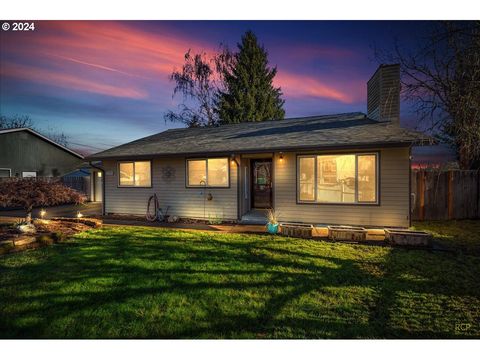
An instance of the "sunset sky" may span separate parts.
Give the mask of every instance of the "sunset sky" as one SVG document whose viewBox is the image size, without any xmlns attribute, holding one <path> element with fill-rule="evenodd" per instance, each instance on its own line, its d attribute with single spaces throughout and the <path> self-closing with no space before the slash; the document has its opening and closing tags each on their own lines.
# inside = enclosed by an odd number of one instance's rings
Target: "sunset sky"
<svg viewBox="0 0 480 360">
<path fill-rule="evenodd" d="M 252 29 L 268 51 L 271 64 L 279 69 L 275 82 L 284 92 L 286 117 L 303 116 L 358 111 L 366 112 L 366 82 L 378 65 L 374 57 L 374 47 L 390 49 L 396 37 L 405 48 L 414 47 L 429 24 L 425 22 L 311 21 L 134 21 L 115 22 L 71 21 L 58 22 L 36 21 L 34 32 L 0 32 L 0 110 L 2 115 L 29 115 L 41 131 L 63 131 L 68 137 L 72 148 L 88 153 L 95 152 L 180 125 L 164 122 L 163 115 L 168 110 L 175 110 L 181 98 L 172 98 L 173 84 L 167 79 L 173 69 L 181 66 L 184 54 L 189 49 L 214 53 L 221 42 L 233 48 L 246 30 Z M 402 121 L 405 126 L 414 127 L 416 122 L 409 105 L 402 102 Z"/>
</svg>

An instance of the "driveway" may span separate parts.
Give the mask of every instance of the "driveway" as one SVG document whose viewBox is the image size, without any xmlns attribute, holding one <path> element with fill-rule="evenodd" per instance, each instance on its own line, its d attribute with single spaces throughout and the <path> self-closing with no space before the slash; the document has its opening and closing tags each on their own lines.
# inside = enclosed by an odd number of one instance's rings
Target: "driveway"
<svg viewBox="0 0 480 360">
<path fill-rule="evenodd" d="M 102 202 L 89 202 L 84 204 L 78 205 L 71 204 L 49 207 L 45 207 L 46 213 L 45 217 L 46 219 L 54 217 L 75 217 L 79 211 L 85 216 L 101 215 L 102 209 Z M 21 210 L 0 210 L 0 217 L 6 217 L 25 218 L 25 211 L 20 209 Z M 43 208 L 35 208 L 32 212 L 32 216 L 38 218 L 40 217 L 40 210 Z"/>
</svg>

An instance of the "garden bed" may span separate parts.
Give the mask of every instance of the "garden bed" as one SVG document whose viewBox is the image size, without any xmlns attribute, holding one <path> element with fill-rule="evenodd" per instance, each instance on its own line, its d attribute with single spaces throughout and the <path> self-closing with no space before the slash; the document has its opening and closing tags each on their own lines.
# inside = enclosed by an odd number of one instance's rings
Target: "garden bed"
<svg viewBox="0 0 480 360">
<path fill-rule="evenodd" d="M 0 228 L 0 255 L 12 252 L 16 252 L 38 247 L 50 245 L 56 242 L 61 242 L 78 233 L 101 226 L 102 222 L 97 219 L 57 219 L 53 220 L 33 220 L 37 232 L 33 234 L 25 234 L 18 231 L 16 224 L 3 224 Z"/>
</svg>

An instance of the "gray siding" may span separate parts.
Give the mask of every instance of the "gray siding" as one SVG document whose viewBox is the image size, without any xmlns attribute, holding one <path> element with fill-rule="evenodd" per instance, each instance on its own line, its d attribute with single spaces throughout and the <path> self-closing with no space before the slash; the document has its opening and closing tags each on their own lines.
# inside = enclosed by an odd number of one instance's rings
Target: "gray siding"
<svg viewBox="0 0 480 360">
<path fill-rule="evenodd" d="M 380 155 L 380 205 L 345 205 L 297 204 L 296 193 L 296 153 L 284 153 L 284 162 L 279 162 L 275 156 L 274 164 L 275 168 L 274 199 L 275 210 L 280 214 L 280 219 L 284 221 L 295 221 L 319 224 L 331 224 L 409 227 L 409 148 L 390 148 L 378 150 Z"/>
<path fill-rule="evenodd" d="M 152 160 L 152 188 L 125 188 L 117 186 L 118 180 L 117 161 L 104 161 L 105 174 L 105 213 L 128 214 L 144 216 L 146 212 L 148 198 L 156 192 L 161 208 L 170 207 L 168 213 L 180 217 L 204 219 L 204 196 L 203 189 L 185 187 L 185 158 L 161 158 Z M 212 201 L 205 200 L 205 218 L 221 218 L 225 220 L 237 220 L 237 168 L 236 164 L 230 164 L 230 188 L 206 188 L 206 194 L 211 193 L 213 197 Z M 165 174 L 167 167 L 172 175 L 168 178 Z"/>
<path fill-rule="evenodd" d="M 11 169 L 11 176 L 22 176 L 22 172 L 27 171 L 36 171 L 38 176 L 60 176 L 76 169 L 83 163 L 83 160 L 60 148 L 26 131 L 19 131 L 8 133 L 0 134 L 0 168 L 6 168 Z"/>
<path fill-rule="evenodd" d="M 274 157 L 274 205 L 282 221 L 294 221 L 318 224 L 334 224 L 409 227 L 409 148 L 390 148 L 386 149 L 371 149 L 380 153 L 380 205 L 338 205 L 298 204 L 296 197 L 296 153 L 284 153 L 284 160 L 280 162 L 277 153 Z M 105 205 L 107 213 L 145 215 L 148 198 L 154 193 L 158 195 L 161 207 L 170 206 L 169 214 L 187 218 L 203 218 L 204 195 L 202 189 L 185 188 L 185 158 L 176 158 L 166 159 L 162 158 L 152 160 L 152 188 L 118 188 L 117 161 L 104 161 L 106 171 L 105 182 Z M 238 210 L 237 165 L 230 163 L 230 188 L 206 190 L 213 195 L 213 201 L 206 201 L 205 217 L 221 217 L 226 220 L 238 220 L 237 208 Z M 169 180 L 162 175 L 168 166 L 173 174 Z M 248 208 L 245 203 L 241 208 Z M 243 194 L 243 180 L 241 190 Z"/>
</svg>

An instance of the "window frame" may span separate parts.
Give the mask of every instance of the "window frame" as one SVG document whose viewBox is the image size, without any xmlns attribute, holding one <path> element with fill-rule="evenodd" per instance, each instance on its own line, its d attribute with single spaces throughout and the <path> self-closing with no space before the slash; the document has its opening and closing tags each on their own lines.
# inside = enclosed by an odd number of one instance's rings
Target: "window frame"
<svg viewBox="0 0 480 360">
<path fill-rule="evenodd" d="M 10 168 L 0 168 L 0 170 L 7 170 L 9 171 L 9 175 L 8 178 L 11 178 L 12 176 L 12 169 Z"/>
<path fill-rule="evenodd" d="M 309 154 L 297 154 L 296 161 L 296 200 L 297 204 L 333 205 L 350 206 L 380 206 L 380 151 L 369 151 L 367 152 L 348 152 L 326 153 L 321 154 L 317 153 Z M 355 155 L 355 202 L 322 202 L 317 200 L 318 191 L 317 187 L 318 163 L 317 157 L 321 156 L 333 156 L 337 155 Z M 375 186 L 375 201 L 358 201 L 358 157 L 363 155 L 374 155 L 376 163 L 375 170 L 375 177 L 376 181 Z M 300 200 L 300 163 L 299 158 L 314 158 L 314 200 Z"/>
<path fill-rule="evenodd" d="M 118 172 L 117 181 L 117 188 L 152 188 L 153 176 L 152 160 L 132 160 L 118 161 L 117 164 L 117 174 Z M 150 184 L 149 186 L 145 186 L 135 185 L 135 162 L 149 162 L 150 164 Z M 125 163 L 133 163 L 133 170 L 134 184 L 132 185 L 122 185 L 120 182 L 120 164 L 124 164 Z"/>
<path fill-rule="evenodd" d="M 230 158 L 225 156 L 223 157 L 212 157 L 190 158 L 185 158 L 185 188 L 197 188 L 222 189 L 226 189 L 230 188 Z M 225 159 L 227 162 L 227 185 L 223 186 L 208 186 L 208 159 Z M 206 162 L 206 185 L 189 185 L 189 161 L 200 161 L 202 160 Z"/>
</svg>

